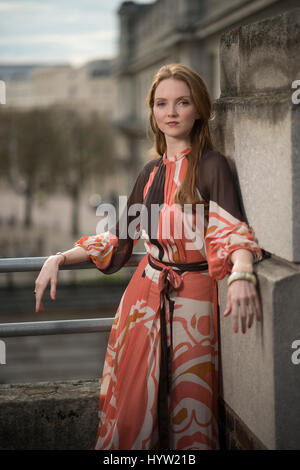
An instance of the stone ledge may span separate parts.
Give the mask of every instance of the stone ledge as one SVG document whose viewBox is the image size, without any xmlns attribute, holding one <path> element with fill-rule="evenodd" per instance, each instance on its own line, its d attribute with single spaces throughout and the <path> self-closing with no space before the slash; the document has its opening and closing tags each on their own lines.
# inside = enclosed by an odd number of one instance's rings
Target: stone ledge
<svg viewBox="0 0 300 470">
<path fill-rule="evenodd" d="M 300 171 L 299 142 L 300 105 L 293 104 L 290 91 L 276 95 L 275 90 L 271 93 L 251 96 L 225 97 L 216 101 L 214 106 L 215 118 L 210 125 L 216 144 L 221 152 L 234 162 L 235 172 L 237 176 L 241 203 L 249 225 L 253 228 L 260 246 L 267 251 L 295 263 L 300 262 L 300 200 L 298 176 Z"/>
<path fill-rule="evenodd" d="M 81 397 L 83 393 L 85 397 L 88 395 L 92 397 L 99 391 L 99 379 L 94 379 L 92 380 L 83 380 L 47 382 L 8 384 L 0 384 L 0 406 L 5 403 L 13 402 L 16 400 L 21 401 L 44 400 L 48 400 L 50 395 L 52 400 L 59 399 L 73 399 Z"/>
<path fill-rule="evenodd" d="M 99 380 L 77 380 L 77 381 L 43 382 L 32 384 L 0 384 L 0 449 L 7 450 L 38 450 L 93 450 L 98 424 L 98 406 L 100 386 Z"/>
<path fill-rule="evenodd" d="M 300 365 L 292 362 L 292 345 L 295 340 L 299 340 L 300 325 L 299 306 L 300 282 L 300 266 L 272 257 L 254 265 L 258 280 L 258 292 L 262 308 L 262 321 L 255 320 L 252 326 L 243 336 L 239 322 L 239 334 L 232 333 L 232 318 L 223 316 L 227 300 L 227 284 L 226 279 L 219 281 L 220 327 L 220 396 L 265 447 L 271 450 L 294 450 L 299 448 L 299 437 L 300 415 L 297 395 L 300 385 Z M 239 448 L 236 437 L 226 430 L 228 440 L 226 445 L 231 445 L 229 441 L 233 440 L 234 448 Z"/>
<path fill-rule="evenodd" d="M 223 34 L 220 41 L 221 69 L 221 96 L 234 96 L 244 94 L 250 94 L 260 91 L 266 91 L 291 89 L 291 83 L 299 77 L 300 66 L 299 61 L 300 25 L 300 7 L 275 16 L 237 28 Z"/>
</svg>

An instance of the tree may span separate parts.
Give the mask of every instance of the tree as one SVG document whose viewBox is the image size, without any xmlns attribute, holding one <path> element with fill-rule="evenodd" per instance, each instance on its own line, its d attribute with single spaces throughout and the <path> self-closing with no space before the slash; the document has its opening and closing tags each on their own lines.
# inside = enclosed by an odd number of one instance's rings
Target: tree
<svg viewBox="0 0 300 470">
<path fill-rule="evenodd" d="M 26 199 L 24 225 L 29 228 L 32 224 L 32 207 L 35 195 L 38 190 L 43 189 L 47 194 L 51 194 L 60 187 L 71 196 L 73 210 L 71 233 L 76 237 L 79 232 L 79 205 L 80 193 L 92 174 L 98 173 L 104 175 L 114 170 L 114 156 L 110 126 L 96 112 L 81 114 L 73 108 L 60 105 L 56 105 L 46 108 L 36 108 L 28 110 L 22 110 L 8 109 L 0 114 L 0 155 L 1 159 L 0 168 L 1 176 L 9 179 L 13 188 L 17 193 L 25 195 Z"/>
<path fill-rule="evenodd" d="M 101 118 L 97 113 L 93 112 L 89 114 L 81 114 L 71 107 L 61 106 L 57 106 L 54 111 L 56 124 L 61 134 L 62 144 L 65 155 L 63 162 L 64 168 L 60 176 L 61 183 L 66 192 L 71 196 L 73 208 L 72 212 L 72 224 L 71 233 L 76 237 L 79 233 L 79 206 L 80 194 L 84 186 L 93 174 L 98 173 L 104 176 L 114 170 L 114 153 L 110 125 Z"/>
<path fill-rule="evenodd" d="M 6 110 L 2 107 L 0 107 L 0 175 L 1 179 L 8 179 L 9 169 L 8 146 L 9 144 L 9 128 Z"/>
<path fill-rule="evenodd" d="M 53 191 L 55 187 L 55 182 L 61 166 L 63 157 L 60 136 L 57 132 L 48 109 L 35 108 L 28 110 L 16 110 L 10 107 L 1 117 L 3 125 L 2 137 L 3 141 L 2 153 L 4 170 L 4 176 L 7 176 L 13 188 L 16 192 L 25 196 L 25 205 L 24 226 L 29 228 L 32 224 L 32 207 L 35 195 L 38 189 L 43 188 L 49 191 Z"/>
</svg>

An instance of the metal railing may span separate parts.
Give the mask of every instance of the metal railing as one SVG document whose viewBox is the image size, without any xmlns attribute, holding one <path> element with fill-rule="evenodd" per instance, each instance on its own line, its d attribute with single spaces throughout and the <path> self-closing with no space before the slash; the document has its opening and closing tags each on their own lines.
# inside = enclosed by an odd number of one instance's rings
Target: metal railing
<svg viewBox="0 0 300 470">
<path fill-rule="evenodd" d="M 0 337 L 13 337 L 26 336 L 49 335 L 77 333 L 100 332 L 109 332 L 113 323 L 114 317 L 108 317 L 106 318 L 76 319 L 72 320 L 39 321 L 33 322 L 0 323 Z M 24 272 L 39 271 L 48 257 L 32 257 L 28 258 L 8 258 L 0 259 L 0 273 L 15 272 Z M 80 263 L 60 266 L 60 270 L 87 269 L 97 268 L 93 261 L 87 261 Z M 134 253 L 124 267 L 136 267 L 146 253 Z"/>
</svg>

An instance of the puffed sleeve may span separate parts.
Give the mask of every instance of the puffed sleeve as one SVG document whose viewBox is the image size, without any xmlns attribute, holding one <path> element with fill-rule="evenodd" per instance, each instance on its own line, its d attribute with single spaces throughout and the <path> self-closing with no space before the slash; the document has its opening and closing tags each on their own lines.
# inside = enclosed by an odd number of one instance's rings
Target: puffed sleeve
<svg viewBox="0 0 300 470">
<path fill-rule="evenodd" d="M 209 202 L 208 217 L 208 222 L 204 240 L 206 256 L 209 268 L 209 275 L 219 281 L 232 272 L 232 264 L 229 258 L 232 252 L 238 249 L 246 249 L 252 252 L 254 263 L 260 261 L 263 257 L 263 253 L 257 242 L 254 232 L 247 224 L 242 214 L 237 190 L 231 169 L 225 156 L 215 151 L 209 151 L 205 153 L 200 161 L 199 170 L 199 174 L 200 192 L 205 200 Z"/>
<path fill-rule="evenodd" d="M 143 191 L 148 179 L 149 169 L 149 163 L 147 163 L 139 174 L 123 211 L 115 226 L 108 228 L 109 230 L 98 235 L 83 236 L 72 245 L 75 247 L 80 246 L 86 250 L 91 261 L 95 263 L 96 267 L 105 274 L 111 274 L 116 272 L 124 266 L 132 255 L 132 251 L 140 236 L 140 231 L 139 233 L 141 212 L 137 210 L 139 206 L 133 206 L 136 204 L 138 205 L 143 204 Z"/>
</svg>

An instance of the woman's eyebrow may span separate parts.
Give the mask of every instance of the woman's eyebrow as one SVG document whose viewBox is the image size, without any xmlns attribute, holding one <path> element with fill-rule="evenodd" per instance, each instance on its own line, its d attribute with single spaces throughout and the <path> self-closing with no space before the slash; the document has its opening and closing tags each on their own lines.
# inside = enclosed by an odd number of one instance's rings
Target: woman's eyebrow
<svg viewBox="0 0 300 470">
<path fill-rule="evenodd" d="M 190 95 L 183 95 L 185 96 L 181 96 L 177 98 L 175 99 L 178 100 L 185 98 L 190 98 Z M 154 101 L 159 100 L 167 100 L 167 98 L 159 97 L 158 97 L 154 99 L 156 100 Z"/>
</svg>

